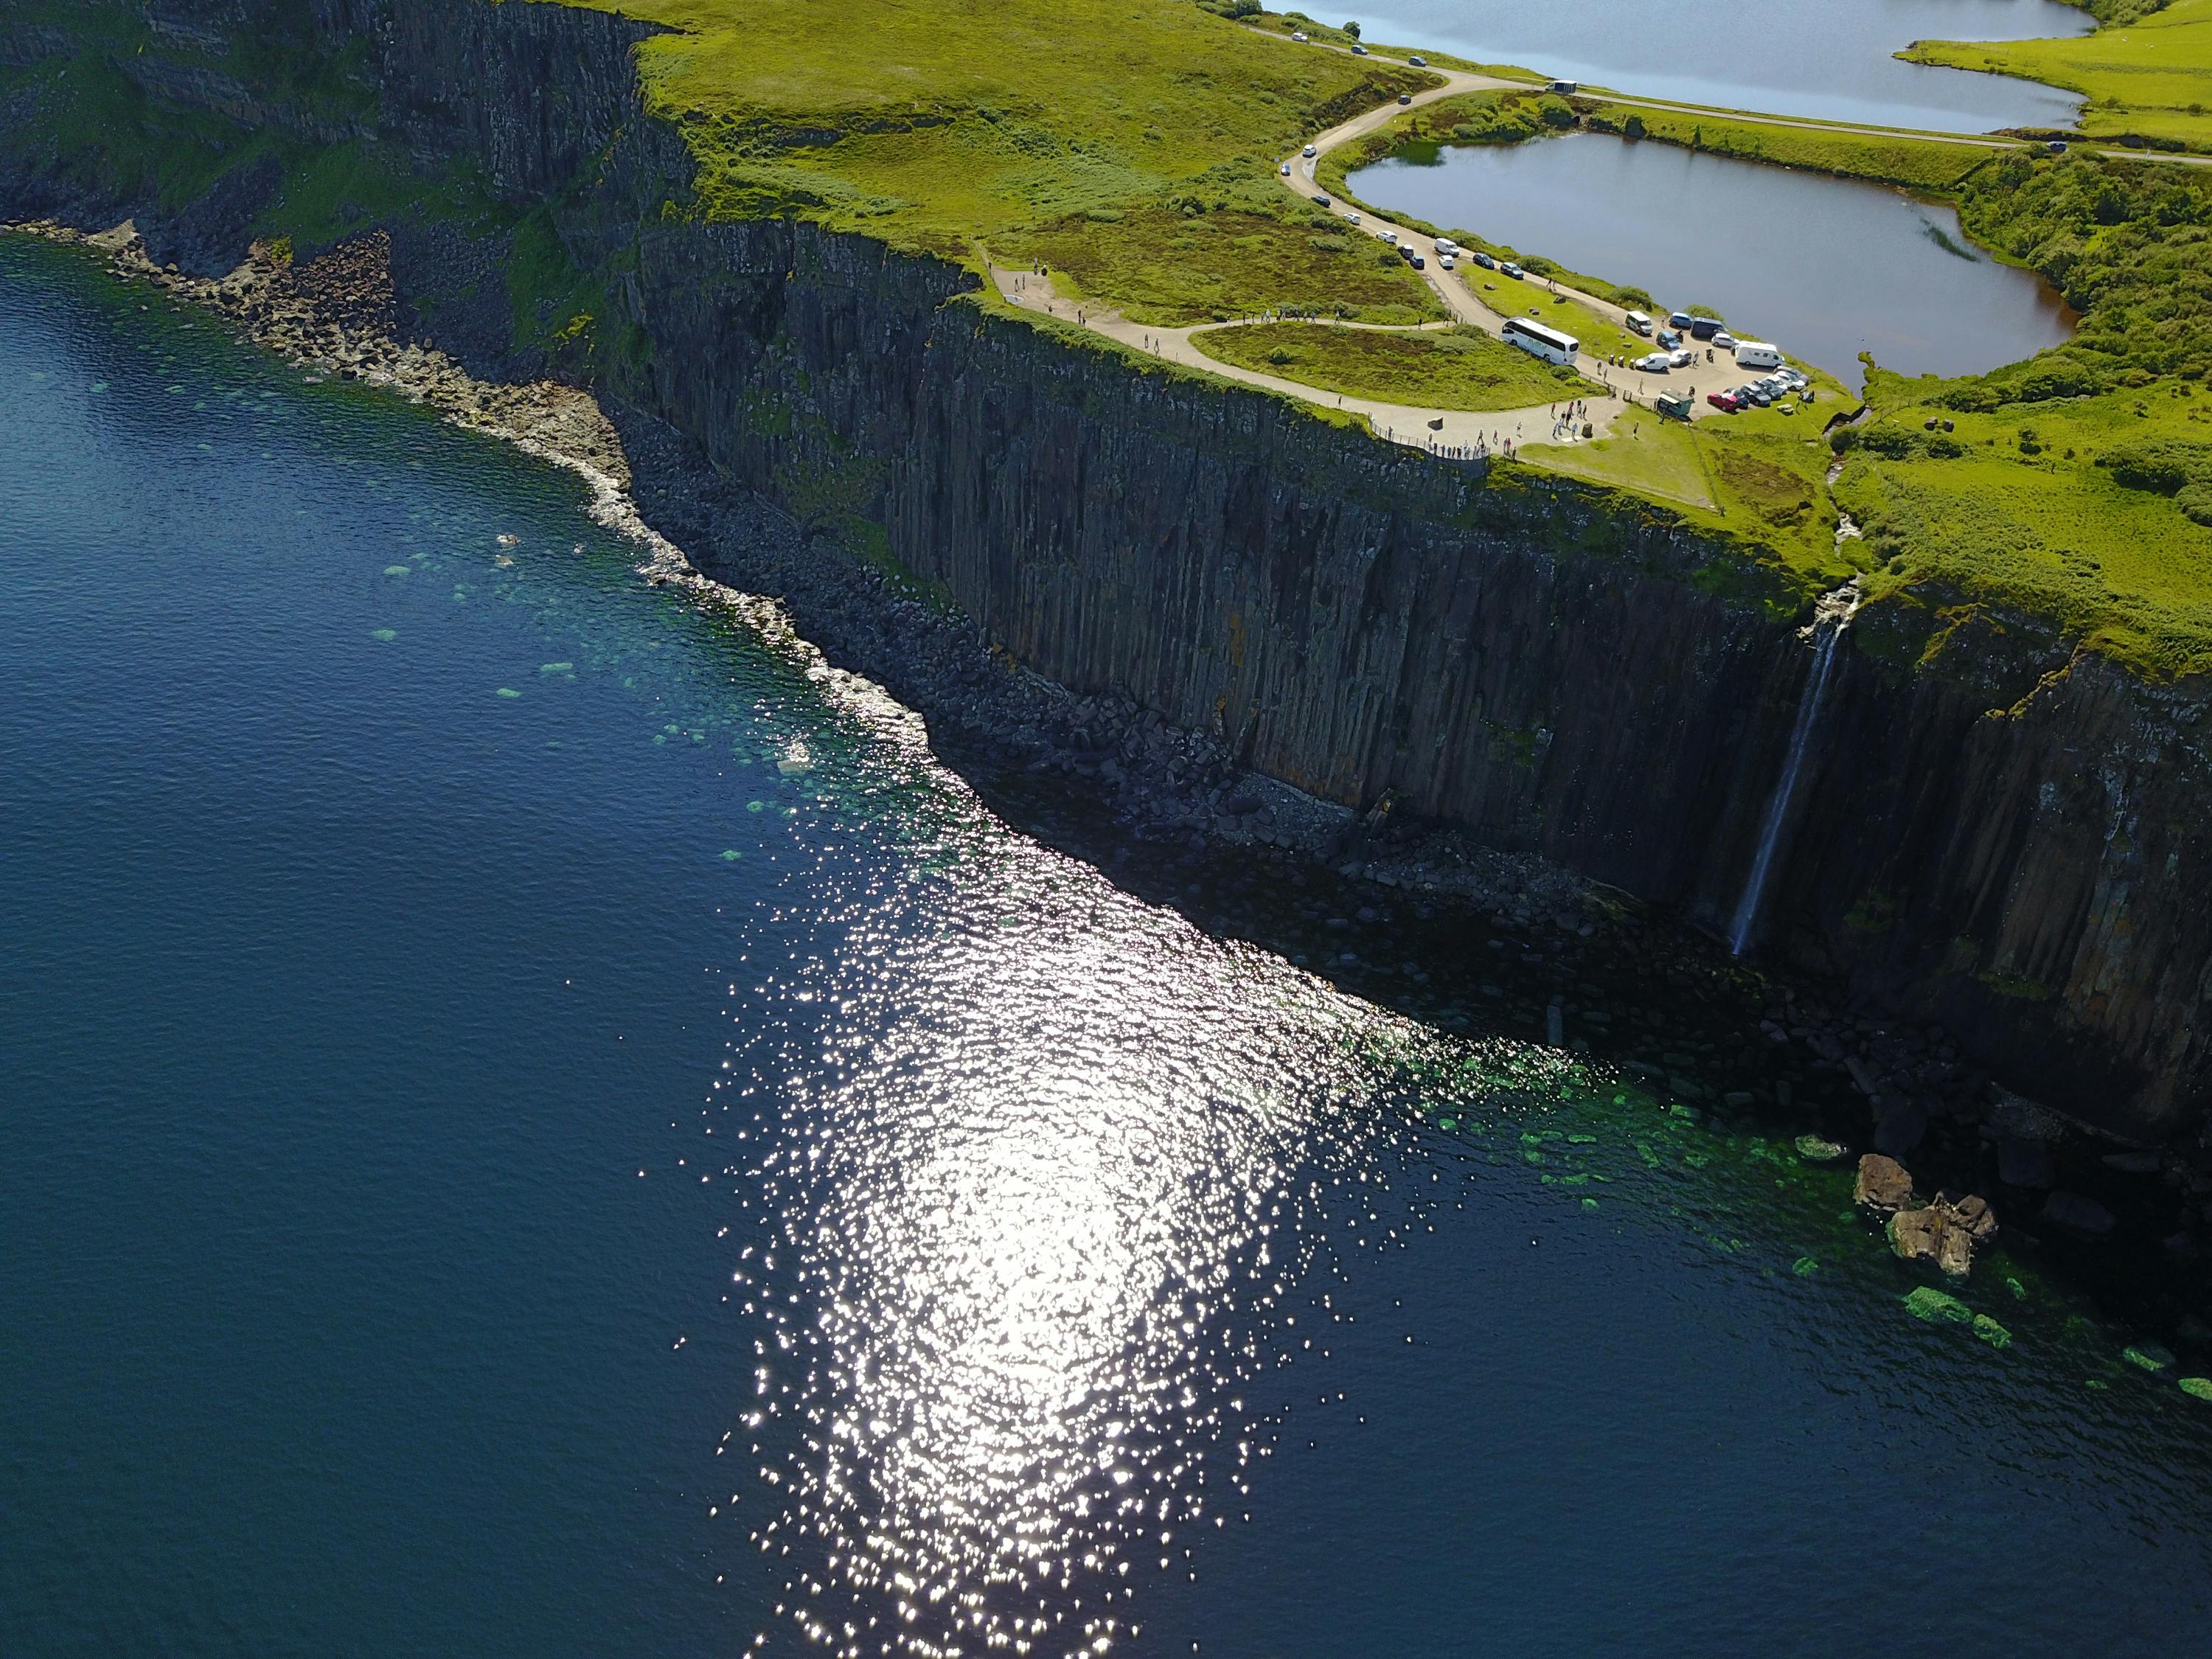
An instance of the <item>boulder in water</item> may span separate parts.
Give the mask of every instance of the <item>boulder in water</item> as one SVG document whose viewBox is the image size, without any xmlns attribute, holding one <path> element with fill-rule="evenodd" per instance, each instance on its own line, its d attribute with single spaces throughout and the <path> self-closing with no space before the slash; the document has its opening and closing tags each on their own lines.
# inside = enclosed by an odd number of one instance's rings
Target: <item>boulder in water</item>
<svg viewBox="0 0 2212 1659">
<path fill-rule="evenodd" d="M 2158 1342 L 2147 1340 L 2129 1346 L 2124 1352 L 2123 1358 L 2129 1363 L 2154 1374 L 2172 1370 L 2178 1362 L 2172 1352 Z"/>
<path fill-rule="evenodd" d="M 1795 1143 L 1796 1152 L 1802 1158 L 1809 1163 L 1824 1164 L 1835 1162 L 1845 1156 L 1845 1148 L 1834 1142 L 1810 1133 L 1798 1136 Z"/>
<path fill-rule="evenodd" d="M 1960 1200 L 1943 1194 L 1928 1206 L 1893 1212 L 1887 1224 L 1886 1233 L 1896 1255 L 1906 1260 L 1933 1260 L 1947 1275 L 1964 1278 L 1970 1271 L 1974 1247 L 1996 1231 L 1996 1219 L 1984 1200 L 1971 1195 Z"/>
<path fill-rule="evenodd" d="M 1875 1209 L 1893 1212 L 1909 1207 L 1913 1197 L 1911 1180 L 1908 1172 L 1893 1158 L 1879 1153 L 1868 1153 L 1860 1159 L 1854 1201 Z"/>
<path fill-rule="evenodd" d="M 1905 1299 L 1907 1309 L 1915 1316 L 1929 1322 L 1970 1324 L 1975 1316 L 1966 1304 L 1947 1292 L 1929 1286 L 1921 1286 L 1910 1292 Z"/>
</svg>

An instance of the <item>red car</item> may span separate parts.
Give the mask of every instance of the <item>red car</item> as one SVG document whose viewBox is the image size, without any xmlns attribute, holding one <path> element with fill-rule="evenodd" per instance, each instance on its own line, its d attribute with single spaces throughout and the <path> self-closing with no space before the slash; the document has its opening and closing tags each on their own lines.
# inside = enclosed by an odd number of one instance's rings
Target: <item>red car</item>
<svg viewBox="0 0 2212 1659">
<path fill-rule="evenodd" d="M 1707 402 L 1715 407 L 1727 412 L 1737 412 L 1743 407 L 1742 401 L 1733 392 L 1724 391 L 1708 394 Z"/>
</svg>

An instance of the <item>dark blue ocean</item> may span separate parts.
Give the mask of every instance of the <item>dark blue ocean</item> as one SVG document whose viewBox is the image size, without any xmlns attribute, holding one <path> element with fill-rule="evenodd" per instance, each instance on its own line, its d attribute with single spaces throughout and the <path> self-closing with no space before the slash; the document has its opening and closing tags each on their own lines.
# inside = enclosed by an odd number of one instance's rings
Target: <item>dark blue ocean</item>
<svg viewBox="0 0 2212 1659">
<path fill-rule="evenodd" d="M 997 821 L 881 694 L 829 671 L 763 606 L 691 581 L 648 581 L 646 550 L 593 523 L 580 482 L 382 396 L 304 378 L 59 249 L 0 237 L 0 1652 L 9 1656 L 1090 1654 L 1230 1656 L 2166 1654 L 2201 1651 L 2212 1620 L 2212 1406 L 2122 1360 L 2130 1336 L 2002 1250 L 1978 1265 L 1954 1321 L 1850 1211 L 1849 1173 L 1802 1164 L 1787 1139 L 1662 1105 L 1570 1053 L 1433 1031 L 1145 902 Z"/>
</svg>

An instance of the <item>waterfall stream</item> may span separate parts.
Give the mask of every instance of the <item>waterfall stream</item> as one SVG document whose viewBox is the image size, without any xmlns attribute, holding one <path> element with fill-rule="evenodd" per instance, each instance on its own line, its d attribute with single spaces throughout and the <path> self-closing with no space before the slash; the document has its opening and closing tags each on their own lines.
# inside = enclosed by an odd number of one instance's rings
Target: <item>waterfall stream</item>
<svg viewBox="0 0 2212 1659">
<path fill-rule="evenodd" d="M 1802 690 L 1784 767 L 1767 805 L 1754 858 L 1729 927 L 1729 939 L 1732 955 L 1741 956 L 1749 944 L 1758 917 L 1764 890 L 1785 826 L 1804 760 L 1810 748 L 1840 641 L 1856 608 L 1856 594 L 1832 605 L 1824 599 L 1813 628 L 1816 636 L 1814 659 Z"/>
</svg>

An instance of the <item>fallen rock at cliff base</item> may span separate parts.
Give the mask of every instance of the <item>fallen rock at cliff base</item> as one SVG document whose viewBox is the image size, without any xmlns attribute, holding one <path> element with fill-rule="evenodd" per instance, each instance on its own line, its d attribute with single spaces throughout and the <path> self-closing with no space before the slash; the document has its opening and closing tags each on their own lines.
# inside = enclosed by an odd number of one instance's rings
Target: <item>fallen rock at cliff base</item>
<svg viewBox="0 0 2212 1659">
<path fill-rule="evenodd" d="M 2049 1149 L 2042 1141 L 2008 1133 L 2001 1135 L 1998 1141 L 1999 1178 L 2005 1185 L 2026 1188 L 2045 1189 L 2054 1185 L 2055 1173 Z"/>
<path fill-rule="evenodd" d="M 2094 1239 L 2110 1236 L 2116 1225 L 2115 1217 L 2103 1205 L 2081 1194 L 2063 1191 L 2053 1191 L 2047 1198 L 2042 1212 L 2044 1220 L 2069 1231 Z"/>
<path fill-rule="evenodd" d="M 1877 1153 L 1868 1153 L 1860 1159 L 1854 1202 L 1892 1212 L 1908 1207 L 1913 1197 L 1911 1176 L 1902 1165 L 1891 1158 Z"/>
<path fill-rule="evenodd" d="M 1835 1162 L 1845 1156 L 1845 1149 L 1838 1144 L 1809 1133 L 1797 1137 L 1795 1145 L 1799 1156 L 1807 1162 L 1824 1164 Z"/>
<path fill-rule="evenodd" d="M 1974 1247 L 1996 1231 L 1996 1219 L 1984 1200 L 1971 1195 L 1960 1200 L 1941 1194 L 1933 1203 L 1918 1208 L 1900 1210 L 1890 1217 L 1885 1230 L 1894 1253 L 1905 1260 L 1933 1260 L 1948 1276 L 1964 1277 L 1970 1272 Z"/>
</svg>

